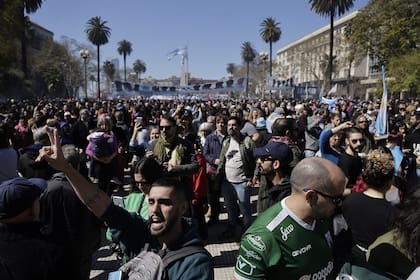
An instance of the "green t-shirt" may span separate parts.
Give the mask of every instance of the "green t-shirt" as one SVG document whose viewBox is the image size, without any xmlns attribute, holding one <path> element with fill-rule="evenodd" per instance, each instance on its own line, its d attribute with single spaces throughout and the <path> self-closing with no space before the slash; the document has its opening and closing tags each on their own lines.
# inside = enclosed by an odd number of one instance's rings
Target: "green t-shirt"
<svg viewBox="0 0 420 280">
<path fill-rule="evenodd" d="M 262 213 L 258 217 L 245 233 L 242 238 L 235 268 L 235 276 L 237 280 L 248 279 L 285 279 L 289 280 L 334 279 L 333 274 L 332 237 L 329 230 L 329 224 L 327 221 L 315 220 L 313 224 L 309 225 L 301 220 L 289 210 L 285 204 L 286 197 L 281 202 L 274 205 Z"/>
</svg>

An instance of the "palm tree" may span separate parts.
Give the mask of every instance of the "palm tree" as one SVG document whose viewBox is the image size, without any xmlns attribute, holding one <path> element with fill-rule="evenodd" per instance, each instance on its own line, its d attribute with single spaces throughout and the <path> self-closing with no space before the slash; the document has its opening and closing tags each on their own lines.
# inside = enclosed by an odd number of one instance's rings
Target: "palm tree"
<svg viewBox="0 0 420 280">
<path fill-rule="evenodd" d="M 246 65 L 246 80 L 247 78 L 246 87 L 246 96 L 248 96 L 248 92 L 249 76 L 249 64 L 255 59 L 256 55 L 256 53 L 251 44 L 249 41 L 247 41 L 242 44 L 242 47 L 241 56 Z"/>
<path fill-rule="evenodd" d="M 111 29 L 106 25 L 107 21 L 102 21 L 101 17 L 93 17 L 87 21 L 87 26 L 85 32 L 87 33 L 88 39 L 91 43 L 97 46 L 97 84 L 98 92 L 97 96 L 99 100 L 101 96 L 100 89 L 100 46 L 108 43 L 110 35 Z"/>
<path fill-rule="evenodd" d="M 138 82 L 140 83 L 141 78 L 140 80 L 141 73 L 145 73 L 146 71 L 146 66 L 145 62 L 139 59 L 138 59 L 134 61 L 133 65 L 133 69 L 136 73 L 137 74 Z"/>
<path fill-rule="evenodd" d="M 272 46 L 273 42 L 277 42 L 280 38 L 282 33 L 278 23 L 271 17 L 267 17 L 261 24 L 260 35 L 263 40 L 267 43 L 269 43 L 270 53 L 270 76 L 272 76 Z"/>
<path fill-rule="evenodd" d="M 236 67 L 234 63 L 228 63 L 227 66 L 226 70 L 228 74 L 232 77 L 235 71 L 236 71 Z"/>
<path fill-rule="evenodd" d="M 104 62 L 103 66 L 103 70 L 104 72 L 108 78 L 109 82 L 108 87 L 111 83 L 113 79 L 114 81 L 115 71 L 116 73 L 115 65 L 110 61 L 108 60 Z"/>
<path fill-rule="evenodd" d="M 26 42 L 27 38 L 26 36 L 27 32 L 27 28 L 29 24 L 29 21 L 25 15 L 25 11 L 28 14 L 36 12 L 41 6 L 43 1 L 43 0 L 23 0 L 21 3 L 20 21 L 21 27 L 21 56 L 22 70 L 24 74 L 25 80 L 28 76 L 27 61 L 27 53 Z"/>
<path fill-rule="evenodd" d="M 126 81 L 126 56 L 131 54 L 132 50 L 132 43 L 126 40 L 123 40 L 118 43 L 118 46 L 119 44 L 117 51 L 118 49 L 118 53 L 123 56 L 124 66 L 124 81 Z"/>
<path fill-rule="evenodd" d="M 333 66 L 332 68 L 333 60 L 333 48 L 334 20 L 335 16 L 341 16 L 351 8 L 355 5 L 353 0 L 338 0 L 334 1 L 324 0 L 309 0 L 309 4 L 311 5 L 311 10 L 318 14 L 322 16 L 329 17 L 330 19 L 330 47 L 329 51 L 328 72 L 328 81 L 330 88 L 332 84 L 332 74 Z"/>
</svg>

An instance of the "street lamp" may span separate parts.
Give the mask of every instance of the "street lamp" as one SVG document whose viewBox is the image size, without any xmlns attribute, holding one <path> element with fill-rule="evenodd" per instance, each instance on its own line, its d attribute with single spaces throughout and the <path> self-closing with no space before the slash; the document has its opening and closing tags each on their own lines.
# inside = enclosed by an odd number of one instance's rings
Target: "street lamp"
<svg viewBox="0 0 420 280">
<path fill-rule="evenodd" d="M 85 99 L 87 99 L 88 98 L 87 93 L 87 59 L 89 56 L 89 51 L 87 49 L 84 49 L 80 50 L 80 54 L 81 58 L 84 60 L 84 83 Z"/>
</svg>

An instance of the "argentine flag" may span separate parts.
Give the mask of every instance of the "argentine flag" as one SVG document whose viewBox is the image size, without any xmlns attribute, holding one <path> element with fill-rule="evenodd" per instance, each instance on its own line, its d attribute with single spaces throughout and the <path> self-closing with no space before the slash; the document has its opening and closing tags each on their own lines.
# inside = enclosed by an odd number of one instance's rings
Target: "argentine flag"
<svg viewBox="0 0 420 280">
<path fill-rule="evenodd" d="M 378 114 L 375 125 L 376 133 L 377 136 L 383 136 L 388 134 L 388 115 L 387 102 L 388 104 L 387 97 L 387 90 L 386 83 L 384 66 L 382 64 L 382 71 L 383 89 L 383 93 L 379 111 Z"/>
</svg>

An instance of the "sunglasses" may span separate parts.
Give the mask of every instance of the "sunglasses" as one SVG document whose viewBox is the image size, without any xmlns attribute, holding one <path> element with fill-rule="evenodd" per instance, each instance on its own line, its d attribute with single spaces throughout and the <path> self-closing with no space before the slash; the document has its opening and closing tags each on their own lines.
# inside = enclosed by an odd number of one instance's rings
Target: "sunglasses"
<svg viewBox="0 0 420 280">
<path fill-rule="evenodd" d="M 358 143 L 356 142 L 364 143 L 365 141 L 366 140 L 362 138 L 360 139 L 351 139 L 351 143 L 354 144 Z"/>
<path fill-rule="evenodd" d="M 359 121 L 359 123 L 368 123 L 368 121 Z"/>
<path fill-rule="evenodd" d="M 262 156 L 258 158 L 263 162 L 268 161 L 274 161 L 274 159 L 270 156 Z"/>
<path fill-rule="evenodd" d="M 308 191 L 312 191 L 322 196 L 330 199 L 335 206 L 337 206 L 341 205 L 344 199 L 344 196 L 342 194 L 337 196 L 333 196 L 329 195 L 317 190 L 313 189 L 304 189 L 303 191 L 307 192 Z"/>
</svg>

